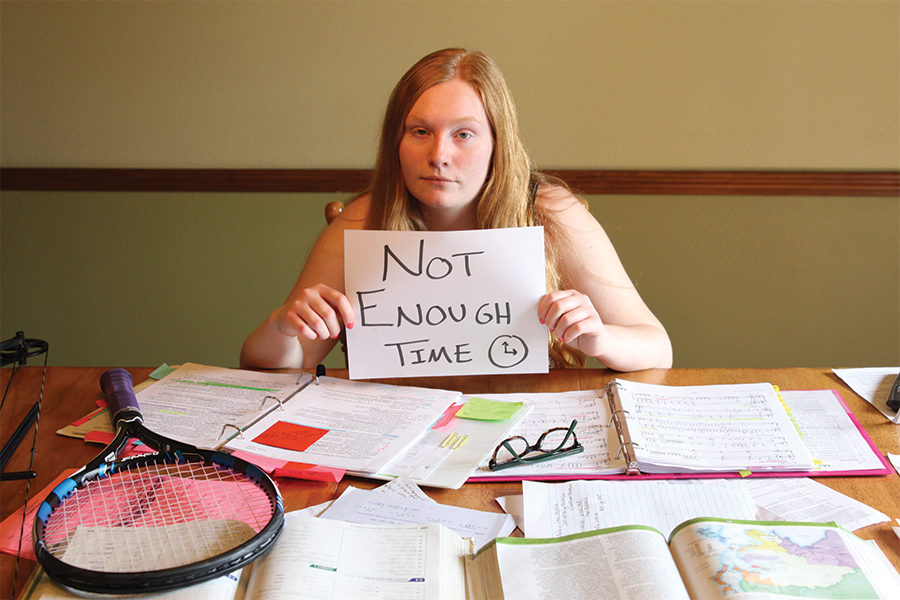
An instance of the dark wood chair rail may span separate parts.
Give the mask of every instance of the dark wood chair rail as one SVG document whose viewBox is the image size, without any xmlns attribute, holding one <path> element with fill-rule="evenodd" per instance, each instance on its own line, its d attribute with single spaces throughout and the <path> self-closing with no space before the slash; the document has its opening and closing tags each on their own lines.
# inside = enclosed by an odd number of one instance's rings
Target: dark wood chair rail
<svg viewBox="0 0 900 600">
<path fill-rule="evenodd" d="M 12 191 L 248 192 L 335 193 L 359 193 L 367 187 L 371 174 L 368 169 L 135 169 L 87 168 L 28 168 L 9 167 L 0 169 L 0 190 Z M 629 195 L 728 195 L 900 197 L 900 171 L 770 171 L 676 170 L 548 170 L 569 183 L 573 189 L 582 194 Z"/>
</svg>

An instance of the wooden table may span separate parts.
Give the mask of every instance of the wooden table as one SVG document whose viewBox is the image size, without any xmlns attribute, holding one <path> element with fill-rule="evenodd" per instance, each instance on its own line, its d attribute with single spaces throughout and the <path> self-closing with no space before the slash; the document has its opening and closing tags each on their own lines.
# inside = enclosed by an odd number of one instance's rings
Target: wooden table
<svg viewBox="0 0 900 600">
<path fill-rule="evenodd" d="M 447 377 L 389 380 L 394 383 L 456 390 L 466 393 L 552 392 L 601 388 L 613 377 L 666 385 L 689 385 L 770 382 L 784 390 L 837 389 L 882 452 L 900 453 L 900 429 L 848 388 L 828 369 L 790 368 L 786 369 L 681 369 L 653 370 L 624 374 L 606 370 L 560 370 L 542 375 Z M 64 469 L 80 467 L 99 452 L 99 447 L 58 435 L 56 431 L 88 414 L 101 396 L 99 378 L 105 368 L 49 367 L 47 373 L 34 460 L 35 479 L 29 481 L 5 481 L 0 484 L 1 519 L 21 510 L 28 485 L 33 499 Z M 894 519 L 900 516 L 900 475 L 893 473 L 882 477 L 821 477 L 817 481 L 867 504 Z M 502 512 L 495 497 L 521 493 L 521 483 L 468 483 L 458 490 L 425 488 L 426 493 L 438 502 L 487 511 Z M 372 489 L 383 482 L 349 477 L 338 483 L 316 482 L 279 478 L 278 483 L 289 511 L 335 499 L 349 485 Z M 27 366 L 17 372 L 2 411 L 0 440 L 7 441 L 22 418 L 38 397 L 41 384 L 42 368 Z M 896 567 L 900 571 L 900 541 L 887 522 L 855 531 L 862 538 L 875 540 Z M 13 556 L 1 554 L 0 559 L 0 598 L 12 598 L 15 561 Z M 30 458 L 31 432 L 7 464 L 7 471 L 26 470 Z M 21 560 L 16 593 L 20 592 L 37 563 Z M 145 381 L 153 368 L 129 368 L 135 382 Z M 5 390 L 12 371 L 5 367 L 0 378 L 0 385 Z M 330 370 L 328 375 L 347 378 L 347 370 Z M 30 543 L 30 522 L 26 527 L 27 542 Z"/>
</svg>

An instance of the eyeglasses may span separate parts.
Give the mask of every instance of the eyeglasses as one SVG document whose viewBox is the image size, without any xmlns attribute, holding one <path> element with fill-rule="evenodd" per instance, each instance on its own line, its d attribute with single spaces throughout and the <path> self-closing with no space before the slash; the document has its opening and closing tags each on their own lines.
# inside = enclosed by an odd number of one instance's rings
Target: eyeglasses
<svg viewBox="0 0 900 600">
<path fill-rule="evenodd" d="M 503 441 L 497 446 L 489 463 L 489 470 L 496 471 L 522 465 L 526 465 L 543 462 L 572 455 L 583 452 L 584 448 L 578 441 L 574 429 L 578 421 L 573 419 L 569 427 L 558 427 L 547 430 L 539 437 L 536 444 L 530 445 L 523 436 L 513 436 Z M 571 437 L 571 444 L 567 445 Z"/>
</svg>

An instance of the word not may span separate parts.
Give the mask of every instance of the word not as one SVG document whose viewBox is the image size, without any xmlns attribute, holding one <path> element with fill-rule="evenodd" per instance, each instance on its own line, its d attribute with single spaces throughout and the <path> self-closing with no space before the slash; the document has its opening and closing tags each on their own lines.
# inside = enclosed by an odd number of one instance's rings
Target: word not
<svg viewBox="0 0 900 600">
<path fill-rule="evenodd" d="M 386 281 L 388 276 L 389 257 L 406 272 L 413 276 L 418 277 L 423 274 L 424 252 L 424 239 L 419 240 L 418 265 L 416 270 L 409 268 L 393 251 L 388 244 L 384 244 L 384 256 L 382 281 Z M 454 269 L 452 261 L 444 257 L 436 256 L 428 261 L 427 266 L 424 266 L 424 273 L 428 279 L 437 280 L 442 279 L 450 275 Z M 484 254 L 484 250 L 452 254 L 450 258 L 457 258 L 462 257 L 467 277 L 472 277 L 469 256 Z"/>
</svg>

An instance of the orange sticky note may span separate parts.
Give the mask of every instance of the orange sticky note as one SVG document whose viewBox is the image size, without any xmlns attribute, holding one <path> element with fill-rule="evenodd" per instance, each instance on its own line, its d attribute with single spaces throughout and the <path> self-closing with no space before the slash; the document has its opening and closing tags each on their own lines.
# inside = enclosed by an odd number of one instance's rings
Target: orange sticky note
<svg viewBox="0 0 900 600">
<path fill-rule="evenodd" d="M 302 452 L 325 435 L 329 430 L 310 427 L 282 421 L 278 421 L 264 432 L 252 440 L 257 443 L 282 449 Z"/>
</svg>

